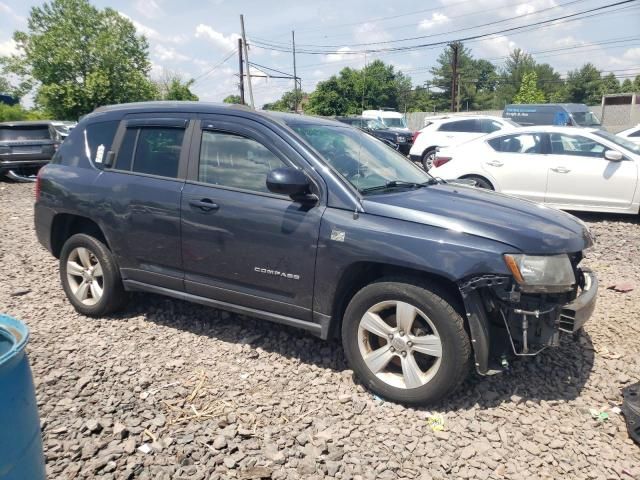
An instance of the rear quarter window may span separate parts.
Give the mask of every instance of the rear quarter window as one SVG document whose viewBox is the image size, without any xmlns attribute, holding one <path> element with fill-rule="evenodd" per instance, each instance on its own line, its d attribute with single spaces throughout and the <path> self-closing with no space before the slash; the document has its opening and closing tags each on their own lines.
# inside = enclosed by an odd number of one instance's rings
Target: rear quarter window
<svg viewBox="0 0 640 480">
<path fill-rule="evenodd" d="M 52 163 L 70 166 L 88 167 L 92 164 L 99 167 L 103 161 L 106 154 L 112 147 L 113 140 L 119 124 L 118 120 L 108 121 L 91 123 L 83 127 L 80 126 L 73 129 L 70 134 L 64 141 L 52 159 Z"/>
</svg>

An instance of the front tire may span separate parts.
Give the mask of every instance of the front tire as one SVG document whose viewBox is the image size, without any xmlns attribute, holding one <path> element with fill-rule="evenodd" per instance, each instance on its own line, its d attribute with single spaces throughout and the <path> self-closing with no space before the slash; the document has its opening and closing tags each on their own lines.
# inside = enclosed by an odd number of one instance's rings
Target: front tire
<svg viewBox="0 0 640 480">
<path fill-rule="evenodd" d="M 466 177 L 461 177 L 463 178 L 475 181 L 476 183 L 476 187 L 478 188 L 490 190 L 495 190 L 493 186 L 488 180 L 483 177 L 479 176 L 468 176 Z"/>
<path fill-rule="evenodd" d="M 462 318 L 444 293 L 429 285 L 418 285 L 401 281 L 382 280 L 364 287 L 351 300 L 345 312 L 342 327 L 342 339 L 344 351 L 351 368 L 364 384 L 379 396 L 397 402 L 413 405 L 431 403 L 441 400 L 456 389 L 467 376 L 470 368 L 470 343 Z"/>
<path fill-rule="evenodd" d="M 78 312 L 91 317 L 101 317 L 114 312 L 122 308 L 126 302 L 127 296 L 123 286 L 119 270 L 111 252 L 103 242 L 91 236 L 84 234 L 77 234 L 70 237 L 63 246 L 60 257 L 60 275 L 64 291 L 68 299 Z"/>
</svg>

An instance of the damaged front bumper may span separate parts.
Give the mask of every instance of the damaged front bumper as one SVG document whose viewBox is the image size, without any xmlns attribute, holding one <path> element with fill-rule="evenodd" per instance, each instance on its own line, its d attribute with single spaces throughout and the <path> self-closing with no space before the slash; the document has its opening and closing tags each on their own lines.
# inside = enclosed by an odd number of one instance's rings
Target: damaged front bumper
<svg viewBox="0 0 640 480">
<path fill-rule="evenodd" d="M 548 347 L 558 346 L 560 333 L 576 333 L 590 317 L 595 309 L 598 286 L 598 280 L 594 273 L 587 269 L 576 269 L 580 279 L 574 291 L 559 294 L 533 295 L 519 292 L 510 276 L 484 276 L 474 278 L 460 285 L 460 290 L 465 306 L 474 351 L 476 368 L 480 374 L 493 374 L 502 370 L 509 356 L 535 356 Z"/>
</svg>

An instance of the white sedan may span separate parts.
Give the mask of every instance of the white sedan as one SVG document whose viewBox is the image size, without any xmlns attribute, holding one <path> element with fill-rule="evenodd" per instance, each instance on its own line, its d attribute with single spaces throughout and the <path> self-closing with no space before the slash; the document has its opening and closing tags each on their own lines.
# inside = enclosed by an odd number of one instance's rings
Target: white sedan
<svg viewBox="0 0 640 480">
<path fill-rule="evenodd" d="M 617 133 L 617 135 L 626 139 L 640 146 L 640 123 L 634 127 L 628 129 L 621 132 Z"/>
<path fill-rule="evenodd" d="M 515 132 L 497 132 L 438 152 L 429 173 L 440 178 L 469 178 L 475 180 L 478 187 L 485 188 L 539 202 L 559 209 L 638 214 L 640 207 L 640 186 L 639 182 L 640 146 L 620 137 L 604 131 L 571 127 L 540 126 L 523 128 Z"/>
</svg>

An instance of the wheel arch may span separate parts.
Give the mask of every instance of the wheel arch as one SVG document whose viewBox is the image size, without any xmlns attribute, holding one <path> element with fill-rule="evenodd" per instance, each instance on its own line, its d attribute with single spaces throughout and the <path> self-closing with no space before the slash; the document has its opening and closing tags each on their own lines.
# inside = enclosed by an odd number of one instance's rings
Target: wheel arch
<svg viewBox="0 0 640 480">
<path fill-rule="evenodd" d="M 384 278 L 418 284 L 430 284 L 436 287 L 439 294 L 446 296 L 446 300 L 466 319 L 463 299 L 457 284 L 449 278 L 430 271 L 384 263 L 370 262 L 354 262 L 344 269 L 336 284 L 336 294 L 333 300 L 330 318 L 329 337 L 334 338 L 339 336 L 345 310 L 353 297 L 358 291 L 368 285 Z"/>
<path fill-rule="evenodd" d="M 101 241 L 110 249 L 109 243 L 103 231 L 95 221 L 87 217 L 73 214 L 63 213 L 58 213 L 53 219 L 51 229 L 51 251 L 56 258 L 59 258 L 64 243 L 73 235 L 83 233 L 94 237 Z"/>
<path fill-rule="evenodd" d="M 463 179 L 476 178 L 480 178 L 484 180 L 490 184 L 493 188 L 494 191 L 500 191 L 499 187 L 493 178 L 486 175 L 487 174 L 481 173 L 469 173 L 462 175 L 458 178 Z"/>
</svg>

